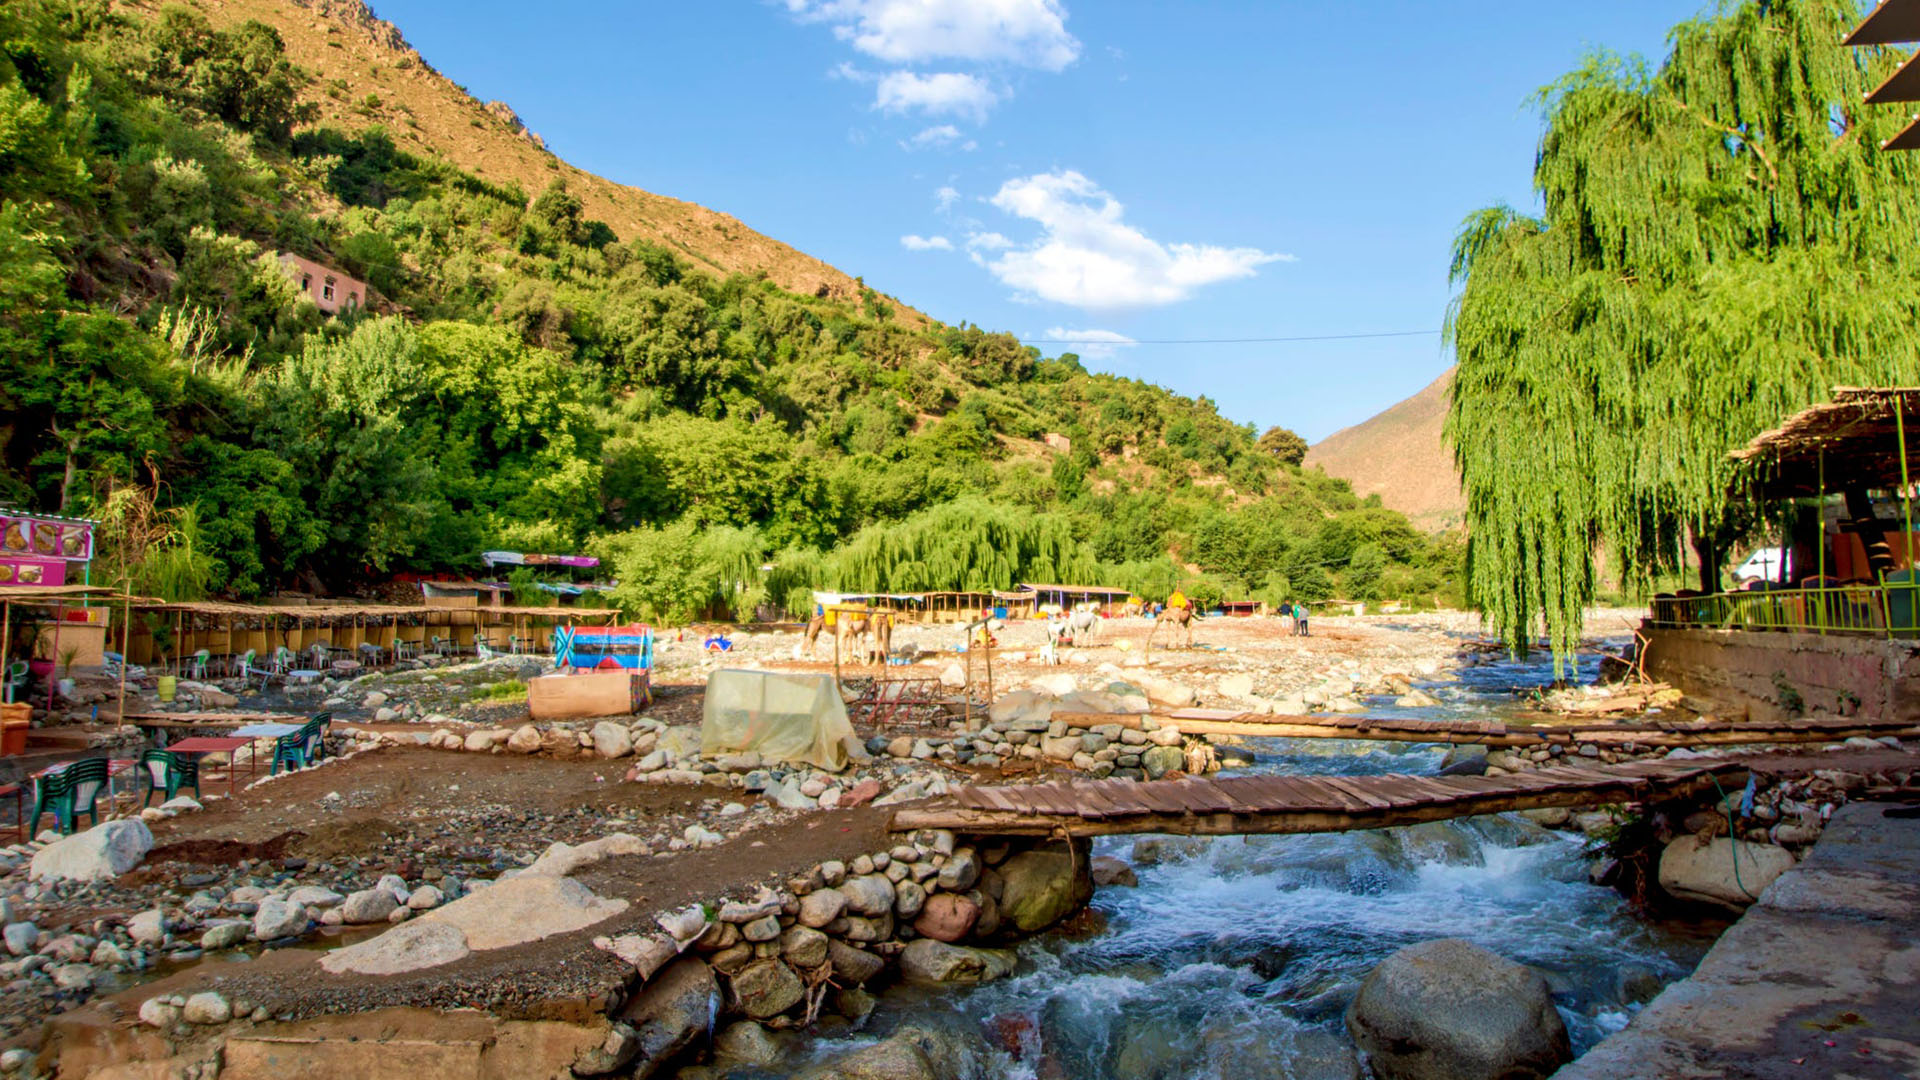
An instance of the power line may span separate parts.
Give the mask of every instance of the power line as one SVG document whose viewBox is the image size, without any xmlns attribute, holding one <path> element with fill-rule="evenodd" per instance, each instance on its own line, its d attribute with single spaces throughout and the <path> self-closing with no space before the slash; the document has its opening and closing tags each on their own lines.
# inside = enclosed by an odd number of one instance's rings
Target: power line
<svg viewBox="0 0 1920 1080">
<path fill-rule="evenodd" d="M 1070 340 L 1033 338 L 1021 338 L 1022 344 L 1041 345 L 1072 345 L 1089 346 L 1234 344 L 1307 342 L 1428 336 L 1438 335 L 1440 330 L 1417 330 L 1413 331 L 1376 332 L 1322 335 L 1220 339 L 1133 339 L 1120 341 L 1103 339 Z"/>
</svg>

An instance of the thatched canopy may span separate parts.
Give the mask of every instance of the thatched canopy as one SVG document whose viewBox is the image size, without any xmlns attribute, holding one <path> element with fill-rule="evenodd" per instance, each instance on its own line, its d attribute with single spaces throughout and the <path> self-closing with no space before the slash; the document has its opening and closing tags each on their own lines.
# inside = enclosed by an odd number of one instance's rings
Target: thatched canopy
<svg viewBox="0 0 1920 1080">
<path fill-rule="evenodd" d="M 1831 494 L 1852 485 L 1892 491 L 1902 485 L 1898 432 L 1903 424 L 1910 479 L 1920 480 L 1920 388 L 1840 388 L 1829 402 L 1807 408 L 1773 429 L 1762 433 L 1730 457 L 1744 466 L 1759 494 L 1777 499 Z"/>
</svg>

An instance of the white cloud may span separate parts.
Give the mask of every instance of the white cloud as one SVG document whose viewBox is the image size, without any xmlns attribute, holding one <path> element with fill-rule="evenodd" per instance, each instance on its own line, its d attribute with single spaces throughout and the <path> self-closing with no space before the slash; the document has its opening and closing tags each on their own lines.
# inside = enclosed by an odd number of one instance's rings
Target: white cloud
<svg viewBox="0 0 1920 1080">
<path fill-rule="evenodd" d="M 1092 309 L 1159 306 L 1187 299 L 1200 287 L 1254 275 L 1260 265 L 1293 258 L 1252 248 L 1157 242 L 1123 220 L 1123 206 L 1084 175 L 1068 170 L 1006 181 L 990 202 L 1003 212 L 1039 224 L 1042 234 L 1028 245 L 1009 247 L 993 260 L 979 260 L 1002 282 L 1028 297 Z M 970 237 L 970 249 L 988 248 L 981 241 L 994 233 Z"/>
<path fill-rule="evenodd" d="M 1117 332 L 1101 329 L 1072 329 L 1054 326 L 1040 335 L 1043 340 L 1067 343 L 1070 351 L 1089 359 L 1110 359 L 1121 347 L 1135 344 L 1134 339 Z"/>
<path fill-rule="evenodd" d="M 979 251 L 984 250 L 988 251 L 1003 250 L 1014 246 L 1014 242 L 1006 236 L 997 232 L 986 232 L 972 234 L 967 241 L 967 246 L 970 250 Z"/>
<path fill-rule="evenodd" d="M 936 190 L 935 195 L 938 210 L 943 213 L 949 210 L 960 197 L 959 191 L 951 185 L 945 185 Z"/>
<path fill-rule="evenodd" d="M 903 247 L 911 251 L 953 251 L 953 245 L 949 239 L 939 235 L 924 237 L 918 235 L 908 234 L 901 237 L 900 242 Z"/>
<path fill-rule="evenodd" d="M 938 149 L 962 142 L 962 132 L 953 124 L 943 124 L 926 128 L 901 144 L 908 149 Z"/>
<path fill-rule="evenodd" d="M 908 65 L 940 61 L 1008 64 L 1059 72 L 1079 57 L 1081 44 L 1065 27 L 1066 11 L 1060 0 L 785 0 L 789 11 L 804 20 L 830 23 L 836 37 L 865 54 L 890 63 Z"/>
<path fill-rule="evenodd" d="M 927 74 L 895 70 L 881 77 L 876 88 L 875 108 L 891 113 L 915 111 L 931 116 L 953 115 L 981 123 L 1000 97 L 982 78 L 969 74 L 946 72 Z"/>
</svg>

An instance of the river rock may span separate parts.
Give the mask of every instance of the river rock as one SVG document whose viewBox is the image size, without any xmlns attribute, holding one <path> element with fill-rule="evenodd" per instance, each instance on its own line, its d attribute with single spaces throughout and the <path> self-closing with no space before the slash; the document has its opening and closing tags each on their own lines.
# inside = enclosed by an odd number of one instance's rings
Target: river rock
<svg viewBox="0 0 1920 1080">
<path fill-rule="evenodd" d="M 828 936 L 818 930 L 803 926 L 793 926 L 780 935 L 781 956 L 793 966 L 802 969 L 814 969 L 828 961 Z"/>
<path fill-rule="evenodd" d="M 965 895 L 949 892 L 941 892 L 930 897 L 913 924 L 915 931 L 924 937 L 942 942 L 953 943 L 963 940 L 974 928 L 980 915 L 980 907 Z"/>
<path fill-rule="evenodd" d="M 100 881 L 115 878 L 139 865 L 153 846 L 153 836 L 147 825 L 137 818 L 104 822 L 80 833 L 59 840 L 34 853 L 29 870 L 29 879 L 60 881 Z"/>
<path fill-rule="evenodd" d="M 180 1020 L 181 1007 L 161 997 L 148 998 L 141 1004 L 138 1015 L 142 1023 L 161 1030 L 169 1029 Z"/>
<path fill-rule="evenodd" d="M 1676 898 L 1716 905 L 1738 911 L 1750 904 L 1770 884 L 1795 863 L 1791 852 L 1771 844 L 1759 844 L 1719 837 L 1708 840 L 1691 835 L 1680 837 L 1666 847 L 1659 861 L 1658 876 L 1660 886 Z"/>
<path fill-rule="evenodd" d="M 1141 756 L 1141 764 L 1148 778 L 1155 780 L 1162 778 L 1169 772 L 1184 769 L 1185 757 L 1183 750 L 1177 746 L 1151 746 Z"/>
<path fill-rule="evenodd" d="M 784 963 L 776 959 L 765 959 L 749 965 L 730 979 L 730 985 L 741 1012 L 752 1019 L 769 1019 L 800 1003 L 805 995 L 805 988 L 798 976 Z"/>
<path fill-rule="evenodd" d="M 510 751 L 523 754 L 531 754 L 539 750 L 543 744 L 542 734 L 533 724 L 524 724 L 515 730 L 507 741 L 507 746 Z"/>
<path fill-rule="evenodd" d="M 909 981 L 927 984 L 958 983 L 979 983 L 993 980 L 1012 972 L 1014 965 L 1013 954 L 1007 951 L 964 947 L 929 938 L 921 938 L 909 943 L 898 957 L 902 974 Z"/>
<path fill-rule="evenodd" d="M 21 956 L 33 951 L 38 938 L 39 930 L 36 924 L 22 921 L 7 924 L 0 933 L 8 952 L 15 956 Z"/>
<path fill-rule="evenodd" d="M 848 910 L 856 915 L 875 916 L 891 913 L 896 899 L 896 891 L 893 883 L 881 874 L 868 874 L 850 878 L 837 889 L 846 897 Z"/>
<path fill-rule="evenodd" d="M 231 1005 L 225 997 L 216 992 L 206 991 L 188 996 L 182 1009 L 182 1018 L 188 1023 L 208 1025 L 226 1023 L 232 1016 Z"/>
<path fill-rule="evenodd" d="M 1240 699 L 1253 697 L 1254 681 L 1252 674 L 1239 673 L 1220 678 L 1218 685 L 1219 692 L 1225 697 Z"/>
<path fill-rule="evenodd" d="M 351 973 L 371 975 L 390 975 L 440 966 L 466 957 L 470 952 L 465 935 L 458 928 L 426 919 L 419 919 L 402 924 L 374 938 L 325 953 L 320 962 L 323 969 L 334 974 Z"/>
<path fill-rule="evenodd" d="M 377 888 L 357 891 L 347 896 L 341 907 L 342 918 L 345 923 L 356 925 L 386 921 L 399 904 L 391 889 Z"/>
<path fill-rule="evenodd" d="M 126 926 L 129 936 L 137 945 L 150 946 L 162 944 L 165 940 L 169 928 L 163 912 L 160 908 L 153 908 L 134 915 L 127 922 Z"/>
<path fill-rule="evenodd" d="M 781 1055 L 780 1045 L 765 1027 L 755 1021 L 741 1020 L 726 1027 L 715 1039 L 714 1048 L 716 1056 L 752 1065 L 770 1066 L 779 1062 Z"/>
<path fill-rule="evenodd" d="M 1409 946 L 1391 955 L 1368 973 L 1346 1015 L 1348 1030 L 1382 1080 L 1454 1080 L 1480 1077 L 1519 1080 L 1548 1076 L 1572 1058 L 1568 1034 L 1540 974 L 1460 939 L 1442 939 Z"/>
<path fill-rule="evenodd" d="M 885 961 L 877 955 L 830 938 L 828 950 L 836 978 L 847 986 L 858 986 L 880 975 L 885 969 Z"/>
<path fill-rule="evenodd" d="M 1139 885 L 1137 876 L 1131 866 L 1122 860 L 1111 856 L 1096 856 L 1092 861 L 1090 871 L 1094 885 L 1104 887 L 1131 887 Z"/>
<path fill-rule="evenodd" d="M 817 929 L 825 927 L 844 914 L 848 905 L 847 896 L 835 888 L 828 887 L 817 890 L 801 898 L 799 902 L 799 920 L 804 926 Z"/>
<path fill-rule="evenodd" d="M 304 907 L 284 899 L 269 897 L 261 901 L 255 913 L 252 926 L 254 936 L 265 942 L 302 933 L 307 929 L 308 918 Z"/>
<path fill-rule="evenodd" d="M 411 892 L 406 902 L 406 907 L 414 911 L 426 911 L 439 907 L 445 900 L 444 894 L 438 887 L 431 885 L 423 885 L 422 887 Z"/>
<path fill-rule="evenodd" d="M 627 727 L 608 721 L 600 721 L 593 726 L 590 733 L 595 751 L 600 757 L 610 759 L 624 757 L 632 751 L 631 733 Z"/>
<path fill-rule="evenodd" d="M 903 880 L 896 887 L 896 898 L 894 913 L 903 919 L 911 919 L 917 916 L 925 905 L 928 895 L 924 887 L 912 880 Z"/>
<path fill-rule="evenodd" d="M 684 957 L 660 970 L 620 1012 L 620 1019 L 635 1030 L 639 1046 L 634 1062 L 634 1077 L 649 1077 L 707 1032 L 718 1003 L 718 987 L 711 968 L 696 958 Z"/>
<path fill-rule="evenodd" d="M 964 847 L 956 850 L 948 857 L 948 862 L 938 870 L 937 883 L 941 889 L 957 892 L 963 892 L 973 887 L 979 877 L 981 867 L 979 858 L 974 849 Z"/>
<path fill-rule="evenodd" d="M 220 920 L 207 925 L 199 940 L 200 949 L 208 951 L 230 948 L 245 941 L 249 931 L 249 924 L 243 920 L 233 919 L 231 920 Z"/>
</svg>

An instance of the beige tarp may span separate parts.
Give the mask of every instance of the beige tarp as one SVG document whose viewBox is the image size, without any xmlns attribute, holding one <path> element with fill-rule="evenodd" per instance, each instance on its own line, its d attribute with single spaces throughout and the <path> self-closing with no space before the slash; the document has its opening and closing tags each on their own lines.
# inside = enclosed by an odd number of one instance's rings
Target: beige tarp
<svg viewBox="0 0 1920 1080">
<path fill-rule="evenodd" d="M 700 747 L 705 755 L 756 751 L 767 761 L 803 762 L 833 771 L 844 769 L 848 760 L 847 744 L 854 735 L 844 704 L 831 676 L 744 670 L 718 670 L 710 675 L 706 689 Z"/>
</svg>

